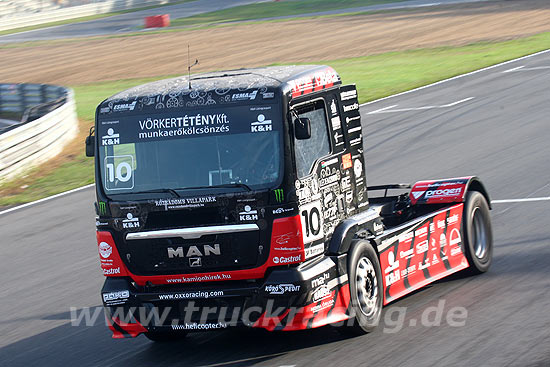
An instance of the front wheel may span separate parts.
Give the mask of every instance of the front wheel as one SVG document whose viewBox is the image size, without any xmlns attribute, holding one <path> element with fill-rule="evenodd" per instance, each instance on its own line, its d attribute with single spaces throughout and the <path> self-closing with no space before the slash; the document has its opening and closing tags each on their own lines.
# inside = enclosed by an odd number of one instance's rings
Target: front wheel
<svg viewBox="0 0 550 367">
<path fill-rule="evenodd" d="M 484 196 L 479 191 L 471 191 L 467 193 L 464 207 L 462 227 L 464 238 L 465 255 L 470 265 L 470 273 L 477 274 L 485 272 L 489 269 L 492 261 L 493 245 L 492 229 L 489 211 L 489 206 Z"/>
<path fill-rule="evenodd" d="M 353 314 L 353 318 L 344 331 L 357 335 L 364 334 L 373 331 L 378 324 L 381 316 L 383 298 L 382 277 L 378 256 L 371 244 L 368 241 L 360 240 L 353 243 L 348 256 L 348 268 L 351 303 Z"/>
</svg>

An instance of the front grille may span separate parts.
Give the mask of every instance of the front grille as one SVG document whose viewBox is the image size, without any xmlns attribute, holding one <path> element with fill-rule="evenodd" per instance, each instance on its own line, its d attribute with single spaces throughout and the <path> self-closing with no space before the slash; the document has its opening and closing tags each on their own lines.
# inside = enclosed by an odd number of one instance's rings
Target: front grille
<svg viewBox="0 0 550 367">
<path fill-rule="evenodd" d="M 132 271 L 139 275 L 186 274 L 244 269 L 253 267 L 258 263 L 259 249 L 259 233 L 256 231 L 205 236 L 191 240 L 179 238 L 132 240 L 126 241 L 128 265 Z"/>
</svg>

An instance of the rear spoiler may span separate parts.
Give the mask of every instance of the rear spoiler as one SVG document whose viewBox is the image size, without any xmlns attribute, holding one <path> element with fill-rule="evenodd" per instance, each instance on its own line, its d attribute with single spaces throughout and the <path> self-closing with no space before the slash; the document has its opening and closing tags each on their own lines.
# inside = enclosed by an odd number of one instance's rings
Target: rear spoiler
<svg viewBox="0 0 550 367">
<path fill-rule="evenodd" d="M 491 204 L 489 196 L 484 186 L 477 176 L 463 177 L 416 182 L 412 187 L 409 196 L 412 205 L 449 203 L 465 201 L 466 193 L 470 190 L 480 191 L 485 197 L 491 209 Z"/>
<path fill-rule="evenodd" d="M 465 202 L 466 193 L 470 190 L 478 191 L 483 194 L 491 209 L 491 204 L 489 196 L 484 186 L 478 177 L 473 176 L 443 179 L 423 181 L 416 182 L 414 185 L 406 184 L 393 184 L 373 186 L 367 187 L 368 191 L 378 191 L 385 190 L 384 197 L 388 197 L 388 190 L 410 190 L 408 195 L 410 200 L 411 205 L 436 204 L 461 202 Z"/>
</svg>

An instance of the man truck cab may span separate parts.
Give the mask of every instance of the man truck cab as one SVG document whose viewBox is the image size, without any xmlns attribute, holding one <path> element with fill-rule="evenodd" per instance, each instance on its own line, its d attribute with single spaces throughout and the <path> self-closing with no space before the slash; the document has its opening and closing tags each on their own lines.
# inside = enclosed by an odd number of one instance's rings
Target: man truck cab
<svg viewBox="0 0 550 367">
<path fill-rule="evenodd" d="M 408 220 L 414 217 L 407 194 L 379 199 L 369 207 L 363 150 L 363 133 L 355 85 L 342 85 L 339 75 L 331 67 L 306 65 L 237 70 L 164 80 L 132 88 L 107 99 L 97 107 L 95 133 L 87 139 L 87 154 L 96 156 L 97 236 L 101 267 L 106 278 L 102 293 L 114 338 L 144 334 L 154 340 L 182 336 L 186 331 L 214 329 L 243 325 L 275 330 L 298 330 L 349 320 L 349 327 L 362 332 L 372 330 L 379 318 L 382 305 L 405 293 L 389 293 L 390 285 L 406 280 L 395 272 L 396 259 L 389 264 L 380 252 L 418 226 L 433 221 L 433 216 L 462 212 L 467 188 L 473 185 L 486 191 L 475 177 L 445 181 L 456 195 L 448 195 L 427 210 L 416 210 L 416 219 L 407 224 L 396 217 L 399 208 L 404 209 Z M 426 280 L 468 267 L 463 240 L 444 269 Z M 424 281 L 404 284 L 407 291 L 420 287 Z M 443 228 L 441 234 L 446 236 L 456 225 Z M 380 263 L 391 269 L 384 275 Z"/>
</svg>

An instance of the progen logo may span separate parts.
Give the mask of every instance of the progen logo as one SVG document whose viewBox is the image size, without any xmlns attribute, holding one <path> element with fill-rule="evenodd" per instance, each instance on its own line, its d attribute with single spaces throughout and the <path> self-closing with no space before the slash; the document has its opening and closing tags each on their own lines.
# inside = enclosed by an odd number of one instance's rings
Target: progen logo
<svg viewBox="0 0 550 367">
<path fill-rule="evenodd" d="M 460 194 L 462 190 L 463 189 L 459 187 L 459 188 L 446 189 L 430 190 L 426 191 L 426 196 L 427 198 L 434 197 L 442 197 L 455 196 Z"/>
<path fill-rule="evenodd" d="M 299 262 L 302 260 L 302 255 L 295 255 L 297 256 L 293 256 L 283 257 L 285 256 L 278 257 L 274 257 L 272 260 L 274 264 L 283 264 Z"/>
</svg>

